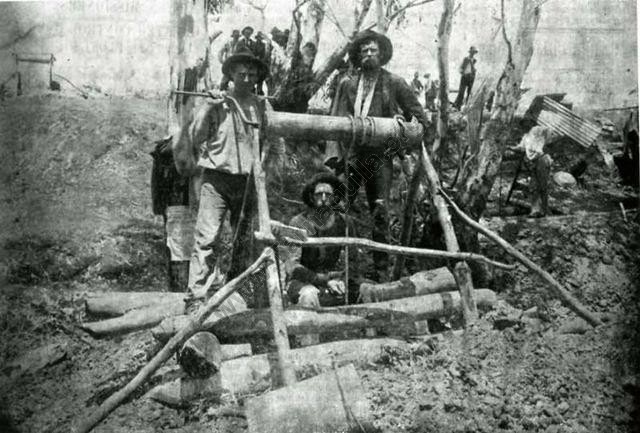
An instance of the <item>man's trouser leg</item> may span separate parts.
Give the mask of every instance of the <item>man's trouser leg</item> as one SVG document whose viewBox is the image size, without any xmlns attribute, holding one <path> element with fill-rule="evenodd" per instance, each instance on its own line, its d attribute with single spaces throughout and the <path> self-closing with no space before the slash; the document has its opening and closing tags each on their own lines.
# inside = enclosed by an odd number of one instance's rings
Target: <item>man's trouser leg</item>
<svg viewBox="0 0 640 433">
<path fill-rule="evenodd" d="M 474 77 L 472 76 L 468 76 L 465 81 L 466 87 L 466 91 L 465 104 L 467 103 L 471 93 L 474 82 Z"/>
<path fill-rule="evenodd" d="M 378 242 L 385 243 L 389 243 L 389 226 L 388 207 L 390 191 L 390 184 L 393 170 L 392 159 L 375 155 L 366 159 L 366 166 L 374 174 L 365 182 L 365 189 L 369 206 L 373 219 L 373 225 L 372 240 Z M 389 262 L 388 254 L 383 252 L 375 251 L 372 254 L 375 267 L 376 267 L 381 282 L 387 278 L 387 270 Z"/>
<path fill-rule="evenodd" d="M 194 247 L 189 270 L 189 291 L 192 296 L 197 298 L 204 297 L 207 285 L 222 284 L 223 277 L 217 264 L 217 259 L 214 248 L 228 208 L 228 198 L 224 192 L 226 186 L 221 183 L 213 170 L 205 170 L 203 174 L 198 211 L 194 235 Z"/>
<path fill-rule="evenodd" d="M 461 75 L 460 79 L 459 88 L 456 99 L 453 105 L 456 109 L 460 109 L 463 103 L 464 97 L 464 93 L 466 86 L 465 80 L 465 76 Z"/>
</svg>

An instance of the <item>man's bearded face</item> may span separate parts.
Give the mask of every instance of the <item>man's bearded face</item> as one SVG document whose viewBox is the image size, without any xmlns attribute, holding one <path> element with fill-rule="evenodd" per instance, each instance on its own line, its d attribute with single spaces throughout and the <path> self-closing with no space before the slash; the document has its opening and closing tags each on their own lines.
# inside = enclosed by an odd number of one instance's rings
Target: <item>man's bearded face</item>
<svg viewBox="0 0 640 433">
<path fill-rule="evenodd" d="M 372 70 L 376 69 L 380 67 L 380 51 L 378 43 L 375 41 L 369 41 L 362 44 L 360 48 L 360 52 L 361 64 L 362 68 L 366 70 Z"/>
<path fill-rule="evenodd" d="M 319 183 L 315 186 L 314 193 L 314 202 L 316 209 L 325 209 L 330 207 L 333 201 L 333 196 L 334 192 L 333 188 L 330 184 L 326 183 Z"/>
</svg>

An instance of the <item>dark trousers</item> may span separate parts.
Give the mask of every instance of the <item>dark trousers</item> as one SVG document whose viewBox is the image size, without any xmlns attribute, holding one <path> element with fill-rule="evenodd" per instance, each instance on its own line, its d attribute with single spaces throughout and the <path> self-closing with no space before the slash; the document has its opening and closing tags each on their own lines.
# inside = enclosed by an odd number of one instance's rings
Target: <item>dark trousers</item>
<svg viewBox="0 0 640 433">
<path fill-rule="evenodd" d="M 391 179 L 393 171 L 392 159 L 381 155 L 371 154 L 366 156 L 355 156 L 350 162 L 349 173 L 345 189 L 337 194 L 344 199 L 348 206 L 352 204 L 356 197 L 360 187 L 364 186 L 369 209 L 373 217 L 373 225 L 372 240 L 377 242 L 388 243 L 389 239 L 388 226 L 389 222 L 388 213 L 388 207 Z M 387 270 L 388 264 L 388 253 L 375 251 L 372 256 L 377 270 L 383 272 Z"/>
<path fill-rule="evenodd" d="M 463 104 L 467 102 L 472 90 L 473 85 L 475 76 L 470 74 L 461 74 L 460 84 L 457 97 L 453 105 L 459 110 Z M 464 96 L 466 91 L 466 97 Z"/>
</svg>

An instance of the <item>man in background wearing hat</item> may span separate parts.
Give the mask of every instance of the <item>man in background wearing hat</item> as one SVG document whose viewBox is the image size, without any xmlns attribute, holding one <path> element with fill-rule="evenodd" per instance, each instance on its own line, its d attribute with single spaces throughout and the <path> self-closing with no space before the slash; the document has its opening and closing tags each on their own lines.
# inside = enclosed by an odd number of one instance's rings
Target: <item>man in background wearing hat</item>
<svg viewBox="0 0 640 433">
<path fill-rule="evenodd" d="M 427 121 L 422 106 L 411 88 L 404 79 L 382 68 L 391 58 L 393 51 L 391 42 L 386 36 L 370 30 L 357 34 L 349 52 L 349 58 L 356 71 L 342 79 L 336 92 L 336 100 L 333 105 L 332 115 L 362 117 L 382 117 L 391 118 L 402 115 L 407 120 L 416 119 L 427 128 Z M 344 165 L 344 159 L 348 157 L 349 165 L 346 190 L 342 192 L 348 204 L 352 203 L 360 187 L 364 185 L 370 211 L 373 215 L 374 223 L 372 237 L 374 241 L 388 243 L 388 202 L 393 169 L 392 157 L 404 151 L 395 143 L 379 146 L 365 144 L 352 146 L 347 143 L 327 142 L 325 164 L 339 171 Z M 373 257 L 378 279 L 386 279 L 388 257 L 386 253 L 374 252 Z"/>
<path fill-rule="evenodd" d="M 218 268 L 214 248 L 227 211 L 229 211 L 235 246 L 243 244 L 244 248 L 233 248 L 231 267 L 226 278 L 231 279 L 241 273 L 252 251 L 247 247 L 249 228 L 249 217 L 254 209 L 255 195 L 250 177 L 253 161 L 260 155 L 255 155 L 253 148 L 253 139 L 263 139 L 266 103 L 254 94 L 255 83 L 267 77 L 268 68 L 250 52 L 234 54 L 226 59 L 221 70 L 235 85 L 225 99 L 208 100 L 188 127 L 187 136 L 194 152 L 198 157 L 197 164 L 201 174 L 200 198 L 194 237 L 195 239 L 189 274 L 189 285 L 190 299 L 204 298 L 221 285 L 224 279 Z M 261 126 L 255 128 L 242 120 L 242 115 Z"/>
<path fill-rule="evenodd" d="M 281 248 L 287 280 L 287 296 L 291 304 L 312 308 L 344 304 L 346 292 L 344 273 L 338 268 L 342 247 L 309 247 L 287 246 Z M 331 173 L 322 173 L 315 176 L 303 189 L 302 199 L 308 207 L 305 211 L 293 217 L 288 225 L 304 229 L 309 237 L 342 237 L 345 232 L 346 218 L 335 210 L 334 194 L 343 184 Z M 349 303 L 355 303 L 358 297 L 357 286 L 351 283 L 349 293 Z M 353 225 L 349 223 L 349 232 L 355 235 Z"/>
<path fill-rule="evenodd" d="M 236 48 L 236 52 L 250 51 L 255 54 L 254 49 L 255 51 L 255 41 L 251 37 L 254 31 L 254 29 L 250 26 L 245 26 L 241 32 L 242 36 L 239 40 Z"/>
<path fill-rule="evenodd" d="M 464 58 L 460 68 L 460 73 L 461 75 L 459 88 L 456 100 L 453 105 L 459 111 L 463 104 L 467 102 L 472 89 L 476 73 L 476 67 L 475 69 L 476 60 L 473 56 L 479 51 L 473 46 L 471 46 L 469 52 L 469 56 Z M 466 97 L 464 96 L 466 91 Z"/>
</svg>

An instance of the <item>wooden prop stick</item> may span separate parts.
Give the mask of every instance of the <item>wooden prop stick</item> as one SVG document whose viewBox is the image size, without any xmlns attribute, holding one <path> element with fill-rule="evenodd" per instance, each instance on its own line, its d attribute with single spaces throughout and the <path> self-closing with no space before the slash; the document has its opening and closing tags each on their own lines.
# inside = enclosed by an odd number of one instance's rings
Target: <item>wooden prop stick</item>
<svg viewBox="0 0 640 433">
<path fill-rule="evenodd" d="M 556 281 L 552 276 L 537 265 L 496 233 L 482 226 L 464 213 L 448 195 L 444 191 L 440 190 L 440 194 L 444 197 L 463 222 L 487 237 L 492 240 L 529 269 L 538 275 L 541 279 L 547 283 L 553 293 L 569 308 L 593 326 L 601 325 L 602 321 L 593 313 L 584 306 Z"/>
<path fill-rule="evenodd" d="M 284 244 L 306 246 L 339 246 L 346 245 L 360 247 L 378 251 L 382 251 L 394 254 L 401 254 L 419 257 L 433 257 L 451 259 L 479 261 L 495 267 L 507 270 L 514 270 L 516 266 L 494 261 L 480 254 L 464 252 L 456 252 L 400 246 L 385 244 L 361 238 L 352 238 L 347 239 L 340 237 L 327 237 L 309 238 L 305 241 L 287 237 L 283 237 Z"/>
<path fill-rule="evenodd" d="M 284 312 L 279 276 L 273 247 L 269 245 L 267 253 L 272 262 L 266 267 L 266 279 L 274 337 L 277 353 L 278 380 L 274 382 L 287 386 L 294 384 L 296 380 L 295 372 L 290 361 L 290 348 Z M 258 128 L 254 128 L 253 141 L 254 162 L 253 167 L 254 180 L 257 197 L 259 232 L 257 238 L 261 238 L 272 245 L 276 242 L 271 230 L 271 222 L 267 197 L 265 173 L 262 166 L 259 147 L 259 133 Z"/>
<path fill-rule="evenodd" d="M 207 317 L 223 303 L 230 295 L 236 291 L 241 282 L 259 269 L 266 261 L 270 260 L 269 249 L 265 249 L 256 261 L 241 274 L 229 282 L 213 295 L 209 301 L 196 312 L 187 326 L 182 329 L 167 342 L 161 351 L 157 353 L 149 363 L 123 388 L 108 398 L 88 417 L 83 420 L 73 431 L 77 433 L 86 433 L 90 431 L 112 412 L 116 408 L 136 389 L 143 383 L 192 336 L 199 331 L 201 326 Z"/>
<path fill-rule="evenodd" d="M 440 189 L 440 181 L 423 142 L 422 147 L 422 157 L 428 186 L 431 192 L 433 203 L 437 210 L 439 220 L 443 230 L 447 250 L 451 252 L 460 252 L 459 246 L 448 209 L 444 200 L 438 193 Z M 474 290 L 470 269 L 465 261 L 460 261 L 454 265 L 453 273 L 460 292 L 463 310 L 464 326 L 467 327 L 473 324 L 478 318 L 478 314 L 473 292 Z"/>
</svg>

